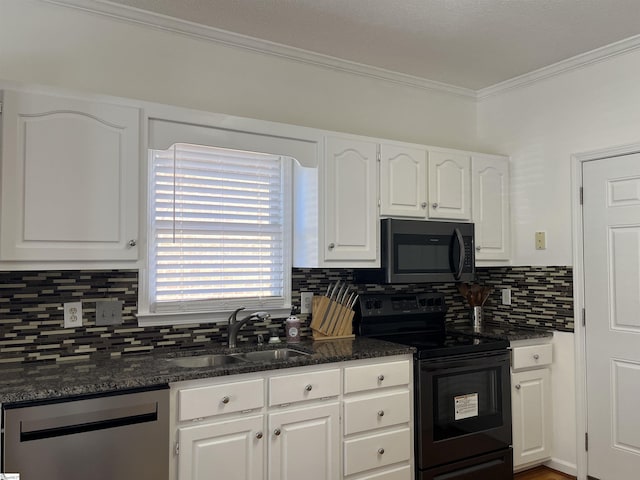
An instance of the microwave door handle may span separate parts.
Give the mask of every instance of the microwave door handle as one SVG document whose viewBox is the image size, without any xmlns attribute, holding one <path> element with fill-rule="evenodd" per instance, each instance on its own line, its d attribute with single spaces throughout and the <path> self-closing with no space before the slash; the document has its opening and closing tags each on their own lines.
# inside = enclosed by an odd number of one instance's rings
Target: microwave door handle
<svg viewBox="0 0 640 480">
<path fill-rule="evenodd" d="M 464 266 L 465 256 L 465 248 L 464 239 L 459 229 L 455 228 L 454 230 L 456 242 L 459 248 L 459 258 L 458 267 L 454 274 L 454 280 L 460 280 Z"/>
</svg>

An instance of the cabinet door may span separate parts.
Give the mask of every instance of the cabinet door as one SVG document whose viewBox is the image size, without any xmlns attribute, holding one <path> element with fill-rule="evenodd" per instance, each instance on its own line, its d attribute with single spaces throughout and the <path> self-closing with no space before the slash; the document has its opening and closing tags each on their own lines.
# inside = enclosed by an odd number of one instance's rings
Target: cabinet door
<svg viewBox="0 0 640 480">
<path fill-rule="evenodd" d="M 326 142 L 325 209 L 324 219 L 325 231 L 324 261 L 340 260 L 365 261 L 375 262 L 377 258 L 377 238 L 378 226 L 377 203 L 377 182 L 376 165 L 377 143 L 333 137 L 327 137 Z"/>
<path fill-rule="evenodd" d="M 510 253 L 510 235 L 509 200 L 509 161 L 506 157 L 484 156 L 472 156 L 472 179 L 473 219 L 475 226 L 476 260 L 508 260 Z"/>
<path fill-rule="evenodd" d="M 2 168 L 0 216 L 0 260 L 49 261 L 84 260 L 138 260 L 136 245 L 138 221 L 139 110 L 135 108 L 5 90 L 2 117 Z"/>
<path fill-rule="evenodd" d="M 213 478 L 218 478 L 228 480 L 264 480 L 264 470 L 263 465 L 265 448 L 264 444 L 266 440 L 263 436 L 263 415 L 250 417 L 181 428 L 178 429 L 179 452 L 178 457 L 178 480 L 209 480 Z"/>
<path fill-rule="evenodd" d="M 298 409 L 269 414 L 269 437 L 270 441 L 269 466 L 269 480 L 332 480 L 340 478 L 340 465 L 339 449 L 340 445 L 339 418 L 339 403 L 331 403 L 326 405 L 306 407 Z"/>
<path fill-rule="evenodd" d="M 471 220 L 471 160 L 468 155 L 460 153 L 446 153 L 435 151 L 430 151 L 428 161 L 429 208 L 428 213 L 429 218 L 435 218 L 465 220 Z"/>
<path fill-rule="evenodd" d="M 522 465 L 543 460 L 550 457 L 551 447 L 551 431 L 552 427 L 551 408 L 550 369 L 537 369 L 512 374 L 512 401 L 514 466 Z"/>
<path fill-rule="evenodd" d="M 381 199 L 380 214 L 384 216 L 402 216 L 420 218 L 426 218 L 427 198 L 426 194 L 427 186 L 427 155 L 425 150 L 408 148 L 391 145 L 383 144 L 380 147 L 380 195 Z"/>
</svg>

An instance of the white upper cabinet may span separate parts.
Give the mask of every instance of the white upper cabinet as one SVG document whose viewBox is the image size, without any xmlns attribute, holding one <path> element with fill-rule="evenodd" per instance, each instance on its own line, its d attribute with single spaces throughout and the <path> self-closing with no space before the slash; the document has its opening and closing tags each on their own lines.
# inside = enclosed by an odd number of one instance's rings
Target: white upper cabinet
<svg viewBox="0 0 640 480">
<path fill-rule="evenodd" d="M 469 154 L 464 153 L 430 150 L 428 161 L 428 196 L 429 200 L 428 211 L 428 217 L 434 219 L 471 220 L 471 158 Z"/>
<path fill-rule="evenodd" d="M 476 260 L 508 260 L 510 255 L 510 234 L 509 199 L 509 160 L 505 157 L 489 155 L 478 155 L 474 154 L 472 158 L 472 184 L 473 206 L 473 220 L 475 224 L 475 234 Z"/>
<path fill-rule="evenodd" d="M 139 167 L 139 110 L 131 107 L 91 102 L 70 98 L 4 90 L 2 117 L 2 143 L 0 225 L 0 261 L 137 261 Z"/>
<path fill-rule="evenodd" d="M 388 144 L 380 144 L 380 215 L 393 217 L 398 216 L 420 218 L 425 218 L 427 213 L 427 153 L 425 149 L 413 148 Z"/>
<path fill-rule="evenodd" d="M 324 260 L 329 262 L 334 261 L 363 261 L 376 262 L 378 255 L 377 172 L 377 144 L 373 142 L 330 136 L 326 138 L 325 151 L 324 203 L 326 207 L 324 218 L 325 231 L 324 240 Z"/>
</svg>

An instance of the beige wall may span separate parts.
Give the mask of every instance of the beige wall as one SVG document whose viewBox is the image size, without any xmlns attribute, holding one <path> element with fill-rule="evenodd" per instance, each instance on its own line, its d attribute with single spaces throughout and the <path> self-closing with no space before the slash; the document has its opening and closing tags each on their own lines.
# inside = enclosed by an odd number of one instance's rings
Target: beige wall
<svg viewBox="0 0 640 480">
<path fill-rule="evenodd" d="M 475 99 L 406 86 L 240 49 L 161 30 L 33 0 L 0 0 L 0 79 L 19 82 L 40 84 L 137 99 L 247 117 L 432 145 L 470 149 L 475 149 Z"/>
</svg>

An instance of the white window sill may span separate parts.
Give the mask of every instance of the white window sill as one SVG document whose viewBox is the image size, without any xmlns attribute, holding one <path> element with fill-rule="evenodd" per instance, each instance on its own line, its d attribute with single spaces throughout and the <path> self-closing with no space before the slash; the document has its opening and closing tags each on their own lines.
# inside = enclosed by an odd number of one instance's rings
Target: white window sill
<svg viewBox="0 0 640 480">
<path fill-rule="evenodd" d="M 137 313 L 138 324 L 140 327 L 155 326 L 196 325 L 207 323 L 223 323 L 227 321 L 232 311 L 216 311 L 206 312 L 201 312 L 158 313 Z M 260 311 L 266 311 L 270 314 L 272 318 L 285 318 L 289 316 L 291 311 L 291 307 L 279 308 L 263 309 Z M 255 310 L 246 310 L 238 313 L 238 317 L 241 318 L 253 312 Z"/>
</svg>

